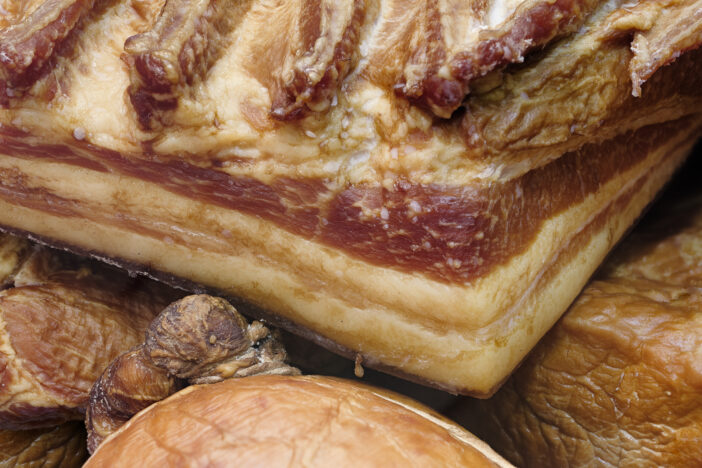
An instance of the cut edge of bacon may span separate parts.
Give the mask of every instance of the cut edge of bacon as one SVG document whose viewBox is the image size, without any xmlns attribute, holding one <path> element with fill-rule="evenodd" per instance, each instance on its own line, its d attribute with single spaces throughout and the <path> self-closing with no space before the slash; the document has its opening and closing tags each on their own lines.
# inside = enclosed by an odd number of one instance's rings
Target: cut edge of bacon
<svg viewBox="0 0 702 468">
<path fill-rule="evenodd" d="M 168 0 L 152 30 L 127 38 L 123 59 L 128 65 L 130 77 L 129 98 L 142 128 L 148 130 L 154 130 L 169 124 L 169 113 L 177 108 L 180 97 L 192 86 L 205 78 L 209 70 L 221 54 L 224 38 L 229 30 L 231 22 L 227 14 L 227 1 L 222 5 L 214 0 Z"/>
<path fill-rule="evenodd" d="M 461 51 L 447 57 L 448 73 L 436 67 L 429 69 L 419 84 L 408 86 L 406 77 L 402 78 L 396 87 L 396 92 L 417 105 L 429 110 L 439 117 L 450 118 L 454 111 L 459 108 L 470 91 L 471 81 L 484 76 L 490 72 L 510 64 L 522 62 L 527 53 L 545 45 L 556 38 L 575 31 L 579 27 L 601 2 L 597 0 L 545 0 L 515 14 L 514 19 L 498 30 L 487 30 L 480 33 L 477 44 L 469 50 Z"/>
<path fill-rule="evenodd" d="M 288 69 L 282 72 L 280 78 L 283 83 L 275 89 L 271 89 L 271 115 L 275 120 L 286 121 L 299 119 L 311 112 L 320 112 L 328 109 L 332 104 L 341 83 L 353 67 L 360 38 L 360 32 L 365 16 L 365 2 L 361 0 L 354 0 L 348 4 L 350 11 L 340 12 L 347 14 L 339 20 L 338 15 L 342 7 L 328 0 L 318 7 L 323 11 L 320 16 L 319 33 L 316 40 L 310 42 L 312 47 L 299 53 Z M 326 22 L 321 19 L 323 14 L 327 15 Z M 337 27 L 340 21 L 344 27 Z"/>
<path fill-rule="evenodd" d="M 61 44 L 75 28 L 82 17 L 93 8 L 95 0 L 47 0 L 25 19 L 0 31 L 0 105 L 7 107 L 11 98 L 20 96 L 42 76 L 48 63 Z"/>
</svg>

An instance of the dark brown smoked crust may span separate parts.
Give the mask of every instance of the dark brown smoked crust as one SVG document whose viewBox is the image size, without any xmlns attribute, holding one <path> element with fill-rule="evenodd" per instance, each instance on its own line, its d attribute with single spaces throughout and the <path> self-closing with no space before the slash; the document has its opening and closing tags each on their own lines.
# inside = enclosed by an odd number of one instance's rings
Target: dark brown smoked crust
<svg viewBox="0 0 702 468">
<path fill-rule="evenodd" d="M 590 12 L 599 4 L 599 0 L 558 0 L 542 2 L 525 11 L 517 13 L 515 21 L 508 23 L 507 29 L 488 30 L 480 34 L 477 47 L 473 50 L 461 51 L 449 59 L 451 78 L 445 78 L 437 75 L 439 68 L 437 63 L 431 64 L 419 89 L 409 89 L 401 82 L 398 90 L 412 102 L 433 111 L 437 116 L 448 118 L 460 106 L 470 90 L 470 82 L 485 75 L 489 72 L 512 63 L 522 63 L 525 54 L 546 44 L 557 37 L 572 32 L 584 22 Z M 435 33 L 440 41 L 441 32 Z"/>
<path fill-rule="evenodd" d="M 82 16 L 93 7 L 94 0 L 47 0 L 32 13 L 30 17 L 19 23 L 6 28 L 0 31 L 0 107 L 8 107 L 10 98 L 34 84 L 44 73 L 52 55 L 73 30 Z M 57 15 L 53 21 L 46 22 L 46 17 Z"/>
<path fill-rule="evenodd" d="M 629 132 L 608 143 L 583 147 L 509 182 L 480 188 L 413 184 L 398 179 L 392 191 L 380 187 L 350 186 L 337 193 L 326 206 L 318 204 L 319 195 L 329 190 L 322 179 L 279 179 L 268 185 L 252 178 L 234 177 L 215 170 L 193 166 L 181 161 L 158 162 L 132 157 L 80 142 L 70 145 L 43 145 L 18 131 L 0 127 L 0 147 L 6 155 L 28 159 L 57 160 L 68 163 L 85 158 L 83 166 L 99 164 L 103 171 L 111 171 L 156 183 L 165 189 L 190 198 L 263 218 L 290 232 L 322 243 L 373 264 L 414 273 L 422 273 L 435 280 L 448 283 L 467 283 L 487 274 L 496 266 L 504 263 L 527 248 L 544 222 L 594 193 L 608 180 L 636 165 L 664 138 L 686 124 L 685 119 Z M 0 197 L 14 203 L 64 216 L 84 216 L 77 203 L 24 185 L 23 175 L 6 173 L 0 182 Z M 364 215 L 359 203 L 376 216 Z M 56 199 L 47 205 L 47 197 Z"/>
</svg>

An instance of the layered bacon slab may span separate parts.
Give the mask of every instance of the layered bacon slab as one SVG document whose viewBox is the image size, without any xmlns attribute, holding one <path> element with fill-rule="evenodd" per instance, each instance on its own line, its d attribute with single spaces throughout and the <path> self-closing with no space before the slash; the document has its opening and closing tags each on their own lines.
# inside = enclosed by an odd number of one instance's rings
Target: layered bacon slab
<svg viewBox="0 0 702 468">
<path fill-rule="evenodd" d="M 700 132 L 702 93 L 698 27 L 682 29 L 699 2 L 680 0 L 665 7 L 644 1 L 622 8 L 615 2 L 578 1 L 458 2 L 255 0 L 244 2 L 177 2 L 111 2 L 73 28 L 70 53 L 60 54 L 61 86 L 52 96 L 36 91 L 52 71 L 24 93 L 7 100 L 0 116 L 0 224 L 173 281 L 184 281 L 241 299 L 246 309 L 371 365 L 457 392 L 485 395 L 493 391 L 569 304 L 596 266 L 676 168 Z M 6 12 L 17 10 L 13 0 L 4 0 Z"/>
</svg>

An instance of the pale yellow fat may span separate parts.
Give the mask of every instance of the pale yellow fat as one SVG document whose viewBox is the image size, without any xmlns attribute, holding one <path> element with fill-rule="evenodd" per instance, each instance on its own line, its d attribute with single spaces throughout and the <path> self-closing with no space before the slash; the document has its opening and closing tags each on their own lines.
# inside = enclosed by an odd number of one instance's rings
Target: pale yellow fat
<svg viewBox="0 0 702 468">
<path fill-rule="evenodd" d="M 172 237 L 161 240 L 81 218 L 57 217 L 4 203 L 0 204 L 0 224 L 5 224 L 183 277 L 231 293 L 272 311 L 383 364 L 437 382 L 478 393 L 488 392 L 512 370 L 568 305 L 614 243 L 643 209 L 680 161 L 691 144 L 687 141 L 692 127 L 652 152 L 645 161 L 607 183 L 599 192 L 544 223 L 534 243 L 525 251 L 474 284 L 448 285 L 430 280 L 423 276 L 377 267 L 289 233 L 256 217 L 190 200 L 138 180 L 80 169 L 56 163 L 40 163 L 4 157 L 0 169 L 19 168 L 27 177 L 25 183 L 42 187 L 59 196 L 81 200 L 94 212 L 124 214 Z M 650 176 L 629 205 L 606 224 L 543 288 L 537 281 L 568 248 L 568 240 L 644 174 Z M 655 171 L 649 171 L 664 159 L 668 161 Z M 180 235 L 186 245 L 175 242 Z"/>
</svg>

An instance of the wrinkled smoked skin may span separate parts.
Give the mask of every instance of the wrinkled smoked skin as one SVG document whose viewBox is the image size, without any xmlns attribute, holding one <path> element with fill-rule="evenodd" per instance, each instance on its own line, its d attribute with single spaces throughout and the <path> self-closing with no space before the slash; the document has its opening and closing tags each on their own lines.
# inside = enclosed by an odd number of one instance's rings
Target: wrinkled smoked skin
<svg viewBox="0 0 702 468">
<path fill-rule="evenodd" d="M 88 468 L 142 464 L 146 466 L 226 466 L 233 465 L 271 467 L 334 467 L 341 468 L 375 466 L 422 468 L 430 466 L 447 467 L 493 468 L 510 466 L 503 459 L 480 448 L 475 438 L 458 426 L 412 400 L 390 392 L 350 381 L 319 376 L 256 376 L 235 381 L 228 380 L 215 384 L 190 387 L 142 412 L 99 448 L 86 464 Z"/>
<path fill-rule="evenodd" d="M 360 38 L 360 30 L 365 14 L 365 0 L 349 0 L 342 2 L 331 0 L 322 1 L 302 0 L 304 5 L 300 10 L 298 25 L 303 41 L 303 47 L 296 51 L 296 56 L 290 69 L 283 69 L 279 78 L 282 84 L 271 89 L 272 117 L 279 120 L 292 120 L 302 118 L 311 110 L 323 111 L 329 108 L 342 81 L 355 65 L 358 42 Z M 338 38 L 339 31 L 329 30 L 329 17 L 324 23 L 321 16 L 337 16 L 345 14 L 349 17 Z M 321 40 L 324 44 L 322 52 L 316 50 Z M 311 56 L 315 59 L 313 63 L 308 63 Z"/>
<path fill-rule="evenodd" d="M 547 1 L 528 5 L 516 13 L 514 18 L 499 29 L 481 31 L 476 45 L 466 51 L 460 44 L 453 48 L 446 44 L 441 28 L 439 6 L 434 2 L 428 2 L 426 10 L 426 39 L 409 62 L 425 68 L 420 79 L 405 75 L 399 80 L 397 90 L 413 102 L 431 110 L 437 116 L 447 118 L 460 106 L 470 90 L 470 82 L 508 64 L 522 62 L 526 53 L 547 44 L 555 38 L 575 31 L 601 2 L 600 0 L 557 0 L 553 2 Z M 449 66 L 450 77 L 441 76 L 438 71 L 445 64 Z"/>
<path fill-rule="evenodd" d="M 131 83 L 128 92 L 139 122 L 144 129 L 155 129 L 168 124 L 168 112 L 177 108 L 179 96 L 191 86 L 204 79 L 209 69 L 217 59 L 223 47 L 224 37 L 229 28 L 231 21 L 228 15 L 228 4 L 235 0 L 196 0 L 168 0 L 154 27 L 150 31 L 128 38 L 125 44 L 124 59 L 129 67 Z"/>
<path fill-rule="evenodd" d="M 156 402 L 167 397 L 188 383 L 214 383 L 230 378 L 264 374 L 287 375 L 299 375 L 299 370 L 284 363 L 287 355 L 276 335 L 259 322 L 248 323 L 227 300 L 207 295 L 190 295 L 170 304 L 154 319 L 146 332 L 146 338 L 142 344 L 112 362 L 90 390 L 90 403 L 87 410 L 86 426 L 88 433 L 88 449 L 92 454 L 101 442 L 138 412 Z"/>
<path fill-rule="evenodd" d="M 55 404 L 43 407 L 28 403 L 14 403 L 5 407 L 0 416 L 0 430 L 10 430 L 14 431 L 27 430 L 57 425 L 68 421 L 81 419 L 83 414 L 83 410 L 79 410 L 73 405 L 68 405 L 64 406 Z M 3 362 L 3 366 L 7 365 Z M 84 402 L 83 406 L 87 406 Z"/>
<path fill-rule="evenodd" d="M 116 358 L 94 384 L 90 391 L 90 403 L 87 408 L 86 417 L 86 426 L 88 430 L 88 449 L 91 454 L 103 440 L 130 419 L 134 414 L 174 393 L 184 386 L 184 382 L 169 375 L 168 372 L 154 365 L 144 353 L 143 346 L 139 347 Z"/>
<path fill-rule="evenodd" d="M 85 428 L 82 422 L 76 421 L 67 423 L 54 427 L 22 431 L 0 431 L 0 466 L 7 467 L 38 468 L 80 468 L 88 457 Z"/>
<path fill-rule="evenodd" d="M 248 349 L 254 344 L 247 333 L 248 322 L 229 303 L 222 299 L 204 295 L 186 297 L 170 305 L 152 321 L 147 330 L 143 347 L 146 354 L 155 365 L 180 378 L 191 378 L 199 375 L 214 365 Z"/>
<path fill-rule="evenodd" d="M 83 419 L 90 389 L 94 381 L 109 363 L 127 349 L 140 341 L 143 332 L 156 314 L 178 296 L 171 289 L 139 278 L 133 278 L 110 267 L 38 248 L 15 276 L 15 286 L 0 293 L 0 313 L 4 327 L 2 339 L 13 351 L 9 355 L 0 351 L 0 428 L 18 430 L 57 424 L 70 420 Z"/>
<path fill-rule="evenodd" d="M 378 187 L 350 186 L 335 194 L 326 205 L 319 205 L 320 194 L 328 190 L 324 181 L 279 179 L 270 185 L 248 178 L 237 178 L 212 170 L 190 166 L 183 162 L 155 163 L 145 160 L 139 161 L 119 153 L 85 145 L 78 152 L 70 146 L 52 145 L 51 154 L 32 144 L 27 136 L 0 128 L 0 144 L 8 155 L 50 160 L 79 158 L 89 148 L 94 159 L 90 163 L 99 162 L 104 168 L 154 182 L 175 193 L 268 219 L 296 234 L 306 236 L 375 264 L 412 272 L 420 272 L 436 280 L 446 282 L 468 282 L 488 273 L 491 269 L 527 248 L 543 222 L 593 193 L 610 178 L 632 167 L 640 161 L 662 136 L 673 132 L 682 122 L 678 121 L 651 128 L 644 128 L 603 145 L 589 145 L 509 182 L 484 188 L 419 185 L 398 181 L 392 190 Z M 0 197 L 30 207 L 65 216 L 86 216 L 75 203 L 24 186 L 21 176 L 6 174 L 0 182 Z M 387 209 L 388 219 L 365 216 L 358 203 L 367 209 Z M 422 207 L 422 213 L 415 213 L 409 205 L 414 200 Z M 143 230 L 140 226 L 130 225 L 130 229 Z M 633 150 L 629 142 L 638 140 Z M 20 200 L 16 193 L 25 193 Z"/>
<path fill-rule="evenodd" d="M 50 59 L 61 43 L 69 35 L 83 15 L 92 8 L 95 0 L 47 0 L 27 18 L 0 31 L 0 106 L 7 106 L 11 97 L 18 95 L 25 89 L 33 85 L 43 74 L 50 63 Z"/>
</svg>

